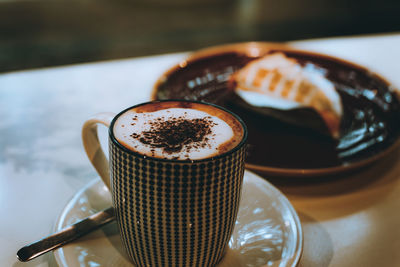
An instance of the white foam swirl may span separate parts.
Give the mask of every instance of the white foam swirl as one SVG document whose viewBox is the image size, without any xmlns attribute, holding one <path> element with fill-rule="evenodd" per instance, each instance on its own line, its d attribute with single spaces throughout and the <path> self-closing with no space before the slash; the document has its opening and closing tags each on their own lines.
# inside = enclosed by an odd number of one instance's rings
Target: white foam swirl
<svg viewBox="0 0 400 267">
<path fill-rule="evenodd" d="M 114 125 L 113 132 L 116 139 L 121 143 L 130 149 L 143 155 L 161 158 L 185 160 L 195 160 L 207 158 L 214 156 L 218 154 L 220 145 L 232 139 L 234 136 L 232 128 L 226 122 L 215 116 L 212 116 L 206 112 L 188 108 L 169 108 L 153 112 L 137 113 L 133 110 L 127 111 L 117 119 Z M 142 143 L 139 138 L 131 136 L 135 134 L 139 136 L 143 133 L 151 130 L 152 123 L 161 118 L 162 121 L 166 121 L 183 117 L 187 120 L 200 119 L 206 118 L 211 123 L 211 131 L 207 136 L 207 146 L 193 146 L 193 144 L 184 145 L 180 151 L 173 152 L 167 151 L 161 147 L 155 147 L 149 144 Z"/>
</svg>

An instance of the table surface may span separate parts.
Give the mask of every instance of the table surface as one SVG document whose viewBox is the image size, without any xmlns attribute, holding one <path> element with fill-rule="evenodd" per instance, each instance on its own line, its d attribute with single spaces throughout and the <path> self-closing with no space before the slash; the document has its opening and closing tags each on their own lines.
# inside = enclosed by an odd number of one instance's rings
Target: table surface
<svg viewBox="0 0 400 267">
<path fill-rule="evenodd" d="M 61 211 L 72 196 L 82 187 L 97 176 L 82 148 L 80 133 L 83 122 L 92 114 L 103 111 L 116 112 L 134 104 L 148 100 L 153 83 L 168 68 L 183 59 L 188 53 L 180 53 L 147 57 L 0 74 L 0 212 L 3 216 L 0 221 L 0 266 L 57 266 L 53 254 L 49 253 L 27 263 L 18 262 L 14 253 L 22 246 L 50 234 Z M 270 179 L 288 198 L 300 217 L 304 234 L 304 250 L 299 266 L 400 266 L 400 148 L 374 164 L 351 174 L 343 174 L 328 178 L 304 179 Z M 293 42 L 296 47 L 327 53 L 362 64 L 383 75 L 399 89 L 400 85 L 399 65 L 400 61 L 400 32 L 387 35 L 362 36 Z M 107 138 L 105 129 L 99 133 L 101 141 Z"/>
</svg>

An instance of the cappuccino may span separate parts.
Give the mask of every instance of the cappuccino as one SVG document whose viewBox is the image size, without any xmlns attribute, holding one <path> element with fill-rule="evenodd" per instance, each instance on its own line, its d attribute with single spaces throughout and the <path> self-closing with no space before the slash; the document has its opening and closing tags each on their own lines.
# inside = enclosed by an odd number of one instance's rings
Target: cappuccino
<svg viewBox="0 0 400 267">
<path fill-rule="evenodd" d="M 228 112 L 212 105 L 205 104 L 194 102 L 167 101 L 163 102 L 153 102 L 138 106 L 128 110 L 121 114 L 114 123 L 113 132 L 116 140 L 126 148 L 137 153 L 147 156 L 164 159 L 187 160 L 197 160 L 204 159 L 220 155 L 233 149 L 242 141 L 244 134 L 244 130 L 241 122 L 234 116 Z"/>
</svg>

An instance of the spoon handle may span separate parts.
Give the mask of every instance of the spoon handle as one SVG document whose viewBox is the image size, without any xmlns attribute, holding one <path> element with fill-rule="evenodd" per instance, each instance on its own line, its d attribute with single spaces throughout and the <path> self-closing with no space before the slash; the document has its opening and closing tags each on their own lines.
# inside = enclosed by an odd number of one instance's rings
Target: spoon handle
<svg viewBox="0 0 400 267">
<path fill-rule="evenodd" d="M 20 249 L 17 253 L 17 258 L 21 261 L 25 262 L 33 259 L 43 254 L 53 250 L 60 247 L 85 235 L 114 220 L 114 210 L 111 206 L 110 208 L 104 210 L 90 216 L 89 217 L 63 229 L 61 231 L 28 245 Z"/>
</svg>

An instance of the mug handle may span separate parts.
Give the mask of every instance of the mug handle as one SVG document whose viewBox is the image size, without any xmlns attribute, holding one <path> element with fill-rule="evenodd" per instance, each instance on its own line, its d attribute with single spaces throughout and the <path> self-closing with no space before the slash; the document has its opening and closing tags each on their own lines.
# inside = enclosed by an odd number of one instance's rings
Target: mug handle
<svg viewBox="0 0 400 267">
<path fill-rule="evenodd" d="M 109 128 L 112 120 L 115 116 L 115 114 L 110 112 L 103 112 L 95 115 L 88 119 L 84 124 L 82 128 L 82 139 L 84 148 L 89 159 L 94 167 L 106 186 L 110 191 L 110 180 L 109 163 L 100 144 L 97 130 L 98 124 L 102 124 Z"/>
</svg>

